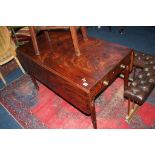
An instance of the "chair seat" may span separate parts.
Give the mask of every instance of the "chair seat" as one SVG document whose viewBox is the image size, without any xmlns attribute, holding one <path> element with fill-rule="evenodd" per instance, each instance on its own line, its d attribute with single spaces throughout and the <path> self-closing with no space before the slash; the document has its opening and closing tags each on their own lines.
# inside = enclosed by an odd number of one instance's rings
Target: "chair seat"
<svg viewBox="0 0 155 155">
<path fill-rule="evenodd" d="M 129 89 L 126 89 L 124 94 L 125 96 L 126 97 L 131 100 L 133 101 L 140 106 L 144 103 L 147 98 L 154 87 L 155 84 L 150 82 L 146 80 L 145 82 L 146 82 L 145 84 L 141 84 L 140 79 L 139 81 L 137 80 L 139 84 L 136 86 L 133 85 L 133 83 L 127 88 Z"/>
</svg>

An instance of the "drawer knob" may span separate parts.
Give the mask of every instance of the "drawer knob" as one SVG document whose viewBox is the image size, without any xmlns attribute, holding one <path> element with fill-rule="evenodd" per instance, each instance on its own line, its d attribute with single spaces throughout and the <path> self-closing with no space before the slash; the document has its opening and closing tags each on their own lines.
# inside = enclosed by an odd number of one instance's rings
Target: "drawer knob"
<svg viewBox="0 0 155 155">
<path fill-rule="evenodd" d="M 125 69 L 126 66 L 122 64 L 121 63 L 120 68 Z"/>
<path fill-rule="evenodd" d="M 107 80 L 103 81 L 103 83 L 106 87 L 107 86 L 109 85 L 109 81 L 105 81 Z"/>
</svg>

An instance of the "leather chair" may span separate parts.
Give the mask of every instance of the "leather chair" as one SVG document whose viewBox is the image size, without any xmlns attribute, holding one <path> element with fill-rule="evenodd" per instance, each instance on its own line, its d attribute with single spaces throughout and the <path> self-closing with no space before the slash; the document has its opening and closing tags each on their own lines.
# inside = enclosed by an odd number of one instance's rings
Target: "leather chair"
<svg viewBox="0 0 155 155">
<path fill-rule="evenodd" d="M 126 116 L 126 120 L 129 122 L 139 107 L 142 106 L 152 91 L 155 86 L 155 57 L 150 55 L 139 52 L 135 52 L 134 57 L 134 68 L 141 68 L 141 70 L 135 77 L 135 73 L 134 75 L 134 79 L 126 90 L 125 89 L 124 95 L 128 100 L 128 115 Z"/>
</svg>

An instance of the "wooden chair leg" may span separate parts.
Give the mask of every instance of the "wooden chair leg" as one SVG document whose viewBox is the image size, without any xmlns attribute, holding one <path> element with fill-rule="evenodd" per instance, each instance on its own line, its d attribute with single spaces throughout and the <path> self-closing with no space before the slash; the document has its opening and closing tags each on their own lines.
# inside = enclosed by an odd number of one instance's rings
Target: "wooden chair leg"
<svg viewBox="0 0 155 155">
<path fill-rule="evenodd" d="M 13 35 L 15 39 L 16 46 L 18 47 L 20 44 L 16 35 L 16 33 L 13 27 L 11 27 L 11 30 Z"/>
<path fill-rule="evenodd" d="M 2 80 L 2 81 L 6 87 L 7 84 L 0 71 L 0 77 Z"/>
<path fill-rule="evenodd" d="M 44 33 L 47 40 L 49 44 L 50 49 L 52 50 L 51 41 L 49 34 L 50 33 L 46 30 L 45 29 Z"/>
<path fill-rule="evenodd" d="M 139 109 L 140 106 L 134 103 L 133 102 L 131 106 L 131 102 L 129 98 L 128 103 L 128 113 L 126 117 L 126 121 L 129 123 L 138 109 Z"/>
<path fill-rule="evenodd" d="M 51 42 L 50 35 L 49 37 L 49 33 L 46 29 L 44 32 L 46 38 L 49 43 Z"/>
<path fill-rule="evenodd" d="M 21 65 L 17 57 L 14 57 L 15 60 L 18 65 L 24 74 L 25 74 L 25 71 Z"/>
<path fill-rule="evenodd" d="M 29 27 L 29 28 L 32 40 L 33 45 L 34 47 L 35 53 L 36 55 L 40 55 L 40 53 L 38 47 L 36 36 L 35 30 L 34 26 L 33 26 Z"/>
<path fill-rule="evenodd" d="M 76 27 L 74 26 L 70 26 L 70 29 L 72 38 L 75 51 L 76 56 L 80 56 L 80 52 L 78 40 Z"/>
<path fill-rule="evenodd" d="M 87 31 L 85 26 L 81 26 L 81 30 L 83 37 L 83 38 L 86 42 L 88 40 Z"/>
<path fill-rule="evenodd" d="M 127 113 L 129 117 L 130 114 L 131 106 L 131 102 L 129 98 L 128 103 L 128 110 Z"/>
</svg>

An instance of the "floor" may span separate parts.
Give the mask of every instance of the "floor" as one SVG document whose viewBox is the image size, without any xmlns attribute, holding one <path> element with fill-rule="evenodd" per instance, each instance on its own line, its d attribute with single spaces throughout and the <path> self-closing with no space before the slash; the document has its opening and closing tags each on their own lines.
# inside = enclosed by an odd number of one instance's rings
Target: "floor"
<svg viewBox="0 0 155 155">
<path fill-rule="evenodd" d="M 143 51 L 144 52 L 155 56 L 155 42 L 154 44 L 155 38 L 155 27 L 125 27 L 123 33 L 119 33 L 119 31 L 120 27 L 111 27 L 111 31 L 109 31 L 109 27 L 99 27 L 101 28 L 93 27 L 88 27 L 88 32 L 89 36 L 91 36 L 109 41 L 121 44 L 129 47 L 139 51 Z M 0 129 L 20 129 L 22 128 L 14 118 L 0 105 Z M 22 74 L 20 70 L 15 70 L 6 77 L 6 80 L 9 82 L 13 81 L 21 76 Z M 3 86 L 1 80 L 0 82 L 0 90 Z"/>
<path fill-rule="evenodd" d="M 17 129 L 21 129 L 22 128 L 12 116 L 13 115 L 10 115 L 6 109 L 0 104 L 0 119 L 1 117 L 0 122 L 0 129 L 10 129 L 8 128 L 12 129 L 10 128 Z"/>
<path fill-rule="evenodd" d="M 102 39 L 120 44 L 134 49 L 140 51 L 144 51 L 142 52 L 147 53 L 155 56 L 155 27 L 151 26 L 145 27 L 140 26 L 138 27 L 127 26 L 129 27 L 124 27 L 124 31 L 121 35 L 119 32 L 119 29 L 122 27 L 112 27 L 110 32 L 108 27 L 102 27 L 98 29 L 97 27 L 89 27 L 88 29 L 88 33 L 91 37 L 92 36 Z"/>
<path fill-rule="evenodd" d="M 22 127 L 18 123 L 6 109 L 0 104 L 0 129 L 21 129 Z M 20 78 L 21 75 L 23 74 L 20 69 L 17 69 L 7 75 L 5 78 L 5 80 L 6 80 L 8 84 L 17 79 Z M 1 82 L 3 81 L 0 81 L 0 88 L 1 90 L 4 86 L 5 85 Z"/>
</svg>

